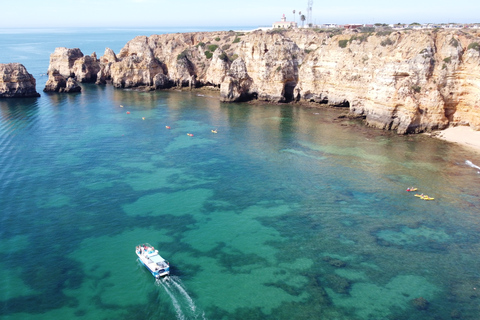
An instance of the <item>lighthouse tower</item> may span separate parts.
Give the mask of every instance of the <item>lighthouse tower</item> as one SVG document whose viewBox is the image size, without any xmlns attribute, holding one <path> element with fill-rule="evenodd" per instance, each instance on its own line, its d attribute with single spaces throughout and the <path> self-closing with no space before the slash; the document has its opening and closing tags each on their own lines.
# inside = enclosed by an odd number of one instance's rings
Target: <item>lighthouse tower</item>
<svg viewBox="0 0 480 320">
<path fill-rule="evenodd" d="M 281 21 L 275 22 L 274 22 L 272 27 L 275 28 L 296 28 L 297 26 L 298 25 L 294 22 L 288 21 L 287 22 L 286 17 L 284 13 L 282 17 L 281 16 Z"/>
</svg>

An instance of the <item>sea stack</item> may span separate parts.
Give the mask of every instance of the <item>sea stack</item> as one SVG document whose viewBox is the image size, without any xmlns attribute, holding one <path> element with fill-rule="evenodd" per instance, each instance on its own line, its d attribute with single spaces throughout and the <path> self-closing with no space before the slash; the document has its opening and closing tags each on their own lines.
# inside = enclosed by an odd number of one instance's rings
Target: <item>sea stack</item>
<svg viewBox="0 0 480 320">
<path fill-rule="evenodd" d="M 79 48 L 68 49 L 64 47 L 58 47 L 50 56 L 50 64 L 47 72 L 49 77 L 44 90 L 46 92 L 80 92 L 81 88 L 77 82 L 95 82 L 97 78 L 97 74 L 100 70 L 100 65 L 95 52 L 90 56 L 85 56 Z"/>
<path fill-rule="evenodd" d="M 22 64 L 18 63 L 9 63 L 5 64 L 0 64 L 0 98 L 32 97 L 39 97 L 40 95 L 36 90 L 36 81 L 34 77 L 30 74 Z"/>
</svg>

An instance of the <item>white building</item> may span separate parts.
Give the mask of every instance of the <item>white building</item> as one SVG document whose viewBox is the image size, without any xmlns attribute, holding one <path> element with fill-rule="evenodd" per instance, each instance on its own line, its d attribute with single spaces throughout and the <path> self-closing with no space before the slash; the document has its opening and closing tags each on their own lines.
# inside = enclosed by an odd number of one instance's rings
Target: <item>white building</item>
<svg viewBox="0 0 480 320">
<path fill-rule="evenodd" d="M 323 24 L 322 27 L 323 28 L 327 28 L 327 29 L 331 28 L 330 29 L 338 28 L 340 27 L 336 24 L 332 23 L 325 23 L 327 24 Z"/>
<path fill-rule="evenodd" d="M 286 21 L 286 18 L 284 13 L 283 15 L 280 22 L 273 22 L 273 28 L 293 28 L 297 27 L 297 23 L 296 22 Z"/>
</svg>

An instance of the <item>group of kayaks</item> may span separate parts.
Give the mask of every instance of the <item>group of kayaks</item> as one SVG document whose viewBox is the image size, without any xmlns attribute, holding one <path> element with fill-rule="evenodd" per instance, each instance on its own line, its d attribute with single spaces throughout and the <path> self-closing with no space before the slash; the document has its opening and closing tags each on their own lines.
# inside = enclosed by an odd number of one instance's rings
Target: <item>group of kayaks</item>
<svg viewBox="0 0 480 320">
<path fill-rule="evenodd" d="M 211 132 L 213 133 L 217 133 L 217 130 L 216 129 L 212 129 Z M 195 134 L 189 133 L 187 133 L 188 136 L 193 137 L 194 135 Z M 171 129 L 171 128 L 170 126 L 166 126 L 166 129 Z"/>
<path fill-rule="evenodd" d="M 435 198 L 427 196 L 429 195 L 424 195 L 423 193 L 421 194 L 415 194 L 415 197 L 419 197 L 420 199 L 430 201 L 430 200 L 434 200 Z M 413 192 L 418 190 L 418 188 L 407 188 L 406 191 L 409 192 Z"/>
<path fill-rule="evenodd" d="M 212 129 L 211 132 L 214 133 L 218 133 L 217 130 L 218 129 Z M 187 135 L 192 137 L 195 135 L 191 133 L 187 133 Z M 167 125 L 166 128 L 167 129 L 171 129 L 171 127 Z M 125 112 L 128 114 L 130 114 L 130 111 Z M 119 106 L 122 108 L 125 106 L 121 105 Z M 145 120 L 145 117 L 142 117 L 142 120 Z"/>
</svg>

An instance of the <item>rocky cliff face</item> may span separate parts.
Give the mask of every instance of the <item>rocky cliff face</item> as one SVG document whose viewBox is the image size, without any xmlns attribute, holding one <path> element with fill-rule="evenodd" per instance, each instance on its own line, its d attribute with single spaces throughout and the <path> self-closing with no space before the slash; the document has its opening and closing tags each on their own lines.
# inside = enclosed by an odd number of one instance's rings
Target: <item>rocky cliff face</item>
<svg viewBox="0 0 480 320">
<path fill-rule="evenodd" d="M 229 102 L 256 99 L 277 102 L 303 101 L 349 108 L 351 115 L 365 118 L 368 125 L 404 133 L 420 132 L 444 128 L 450 125 L 468 125 L 480 131 L 480 35 L 472 31 L 463 30 L 449 31 L 444 30 L 356 33 L 352 32 L 336 34 L 312 30 L 270 31 L 258 31 L 247 33 L 223 32 L 169 34 L 137 37 L 128 42 L 118 55 L 108 48 L 101 60 L 88 61 L 80 54 L 71 51 L 68 59 L 62 55 L 54 60 L 49 69 L 55 70 L 64 77 L 69 76 L 81 81 L 112 82 L 115 87 L 123 88 L 143 86 L 151 89 L 168 88 L 174 86 L 210 86 L 219 87 L 222 101 Z"/>
<path fill-rule="evenodd" d="M 80 92 L 81 88 L 77 82 L 95 82 L 97 79 L 97 75 L 100 70 L 100 64 L 94 52 L 91 56 L 84 56 L 80 49 L 76 48 L 72 49 L 61 47 L 56 49 L 50 56 L 50 64 L 47 72 L 49 77 L 44 90 L 46 92 Z"/>
<path fill-rule="evenodd" d="M 409 31 L 387 34 L 378 36 L 354 35 L 345 35 L 325 40 L 325 44 L 307 56 L 299 71 L 299 81 L 297 85 L 302 99 L 337 104 L 348 104 L 352 113 L 365 116 L 368 124 L 376 127 L 396 130 L 400 133 L 426 131 L 445 128 L 450 124 L 467 124 L 480 131 L 480 95 L 480 64 L 478 49 L 468 49 L 469 44 L 477 42 L 478 37 L 462 32 Z"/>
<path fill-rule="evenodd" d="M 0 98 L 23 97 L 39 97 L 40 95 L 36 90 L 36 81 L 32 75 L 28 73 L 26 69 L 22 64 L 18 63 L 9 63 L 7 64 L 0 64 Z"/>
</svg>

